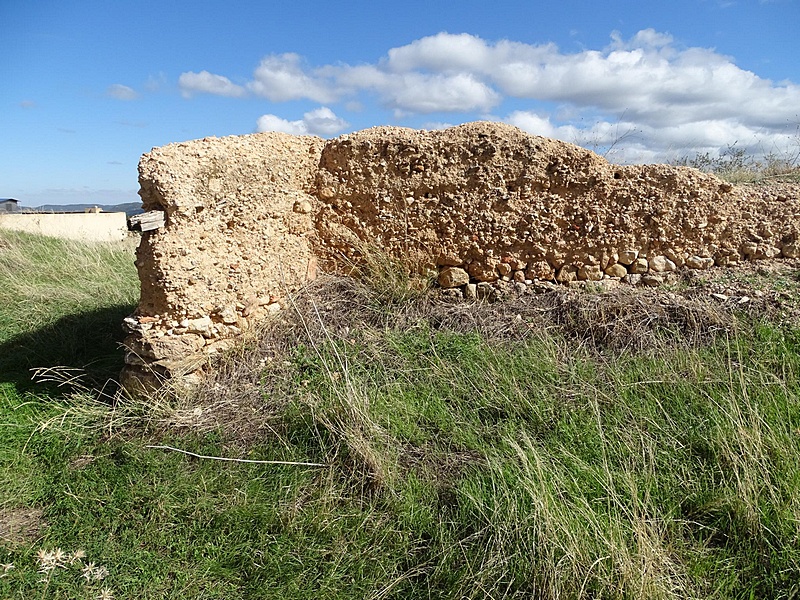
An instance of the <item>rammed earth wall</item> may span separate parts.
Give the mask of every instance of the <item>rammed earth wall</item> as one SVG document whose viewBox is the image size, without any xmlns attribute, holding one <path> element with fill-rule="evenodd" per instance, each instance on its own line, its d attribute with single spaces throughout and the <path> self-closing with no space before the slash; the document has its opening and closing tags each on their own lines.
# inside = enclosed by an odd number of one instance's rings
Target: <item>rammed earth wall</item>
<svg viewBox="0 0 800 600">
<path fill-rule="evenodd" d="M 389 127 L 375 128 L 329 140 L 274 133 L 193 141 L 161 147 L 141 157 L 140 190 L 145 210 L 165 211 L 165 226 L 144 234 L 136 258 L 143 290 L 137 312 L 125 321 L 130 331 L 124 381 L 130 387 L 196 371 L 215 352 L 252 325 L 280 309 L 282 299 L 321 272 L 349 273 L 366 246 L 378 248 L 420 273 L 432 273 L 443 287 L 461 286 L 468 293 L 478 283 L 617 279 L 629 283 L 656 282 L 666 273 L 683 268 L 703 269 L 745 260 L 800 256 L 800 199 L 797 188 L 774 186 L 754 192 L 692 169 L 660 165 L 621 167 L 577 146 L 531 135 L 504 124 L 482 122 L 431 132 Z"/>
</svg>

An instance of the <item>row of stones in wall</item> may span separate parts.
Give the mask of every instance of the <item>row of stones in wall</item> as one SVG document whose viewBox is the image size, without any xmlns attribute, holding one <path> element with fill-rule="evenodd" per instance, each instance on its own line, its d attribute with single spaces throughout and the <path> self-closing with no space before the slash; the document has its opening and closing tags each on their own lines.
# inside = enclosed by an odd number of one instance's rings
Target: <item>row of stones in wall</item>
<svg viewBox="0 0 800 600">
<path fill-rule="evenodd" d="M 546 261 L 524 262 L 512 257 L 504 257 L 492 272 L 484 269 L 473 271 L 469 265 L 443 267 L 439 270 L 437 282 L 443 289 L 464 288 L 466 297 L 475 297 L 474 287 L 483 282 L 499 281 L 529 285 L 535 281 L 555 281 L 561 283 L 569 283 L 575 281 L 598 281 L 606 279 L 620 280 L 624 283 L 654 285 L 661 283 L 663 274 L 675 271 L 682 267 L 697 270 L 703 270 L 716 266 L 727 266 L 740 261 L 781 258 L 800 258 L 800 242 L 793 241 L 779 246 L 747 242 L 741 245 L 738 251 L 718 251 L 713 255 L 687 255 L 669 251 L 665 254 L 647 257 L 632 249 L 624 249 L 617 252 L 603 254 L 600 259 L 588 257 L 581 266 L 570 264 L 554 267 Z"/>
<path fill-rule="evenodd" d="M 644 256 L 632 248 L 603 254 L 597 264 L 565 265 L 556 269 L 544 261 L 536 261 L 529 264 L 511 257 L 504 257 L 491 275 L 481 268 L 478 278 L 470 275 L 468 265 L 442 267 L 438 272 L 437 282 L 447 295 L 470 300 L 491 299 L 506 292 L 524 293 L 527 287 L 545 282 L 564 284 L 587 282 L 601 282 L 653 286 L 661 284 L 669 274 L 681 268 L 702 270 L 717 266 L 724 266 L 747 260 L 800 257 L 800 244 L 796 242 L 784 244 L 780 247 L 748 242 L 742 245 L 738 254 L 718 254 L 714 257 L 694 255 L 686 256 L 671 251 L 668 255 Z M 207 355 L 227 347 L 227 338 L 238 336 L 253 323 L 282 310 L 282 305 L 278 298 L 271 296 L 262 298 L 253 295 L 246 302 L 210 308 L 207 314 L 179 320 L 158 315 L 126 318 L 125 324 L 129 333 L 138 332 L 149 343 L 131 348 L 128 364 L 144 364 L 175 352 L 179 348 L 169 348 L 175 345 L 180 346 L 184 353 L 194 354 L 200 352 Z"/>
</svg>

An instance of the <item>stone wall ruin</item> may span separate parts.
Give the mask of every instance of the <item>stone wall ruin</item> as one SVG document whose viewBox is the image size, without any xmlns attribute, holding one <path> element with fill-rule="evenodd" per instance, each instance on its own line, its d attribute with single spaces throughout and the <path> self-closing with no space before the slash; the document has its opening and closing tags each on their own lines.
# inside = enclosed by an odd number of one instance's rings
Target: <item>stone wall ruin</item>
<svg viewBox="0 0 800 600">
<path fill-rule="evenodd" d="M 508 125 L 481 121 L 434 132 L 381 126 L 330 140 L 276 133 L 196 140 L 157 148 L 142 157 L 139 167 L 143 209 L 164 212 L 164 227 L 144 233 L 136 255 L 142 293 L 137 311 L 125 321 L 129 331 L 123 384 L 132 389 L 165 378 L 190 375 L 243 332 L 280 309 L 284 298 L 321 272 L 347 274 L 361 261 L 365 247 L 378 248 L 413 271 L 434 276 L 441 285 L 473 298 L 480 288 L 505 282 L 523 286 L 535 281 L 612 281 L 654 285 L 679 268 L 704 269 L 749 260 L 800 256 L 800 197 L 797 186 L 737 187 L 694 169 L 662 165 L 618 166 L 581 147 L 525 133 Z"/>
</svg>

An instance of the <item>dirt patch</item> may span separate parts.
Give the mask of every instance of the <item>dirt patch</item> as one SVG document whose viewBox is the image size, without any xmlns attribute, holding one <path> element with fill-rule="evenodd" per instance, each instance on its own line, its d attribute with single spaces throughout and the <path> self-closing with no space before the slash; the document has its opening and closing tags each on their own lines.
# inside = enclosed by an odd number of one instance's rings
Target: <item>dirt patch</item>
<svg viewBox="0 0 800 600">
<path fill-rule="evenodd" d="M 94 462 L 95 457 L 91 455 L 81 455 L 71 460 L 68 466 L 69 470 L 72 471 L 82 470 Z"/>
<path fill-rule="evenodd" d="M 46 524 L 43 520 L 41 510 L 28 508 L 1 508 L 0 513 L 0 544 L 12 547 L 31 543 L 37 539 Z"/>
</svg>

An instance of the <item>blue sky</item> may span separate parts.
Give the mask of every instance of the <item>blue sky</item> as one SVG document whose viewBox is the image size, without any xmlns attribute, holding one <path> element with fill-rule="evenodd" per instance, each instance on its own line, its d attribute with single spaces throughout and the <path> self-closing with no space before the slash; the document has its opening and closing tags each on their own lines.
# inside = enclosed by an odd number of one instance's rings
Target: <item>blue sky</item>
<svg viewBox="0 0 800 600">
<path fill-rule="evenodd" d="M 619 162 L 654 162 L 723 149 L 731 143 L 758 152 L 787 153 L 800 151 L 800 45 L 798 0 L 709 0 L 658 2 L 530 2 L 498 0 L 316 2 L 93 0 L 0 0 L 0 29 L 4 45 L 0 62 L 0 197 L 16 197 L 28 206 L 50 203 L 137 201 L 137 159 L 153 147 L 189 139 L 277 130 L 330 137 L 372 126 L 386 124 L 430 129 L 480 119 L 509 122 L 531 132 L 588 146 Z"/>
</svg>

